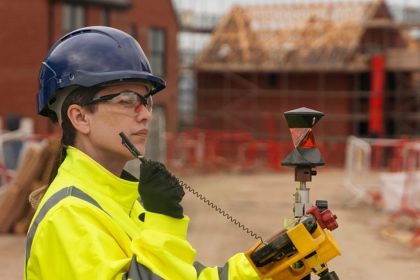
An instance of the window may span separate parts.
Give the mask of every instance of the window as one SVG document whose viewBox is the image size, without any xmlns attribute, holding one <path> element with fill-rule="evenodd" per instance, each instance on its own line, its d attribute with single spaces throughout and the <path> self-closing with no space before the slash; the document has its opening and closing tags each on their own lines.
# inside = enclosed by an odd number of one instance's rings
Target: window
<svg viewBox="0 0 420 280">
<path fill-rule="evenodd" d="M 107 7 L 103 7 L 101 11 L 101 21 L 102 25 L 106 26 L 110 26 L 111 24 L 111 13 L 109 8 Z"/>
<path fill-rule="evenodd" d="M 153 117 L 150 124 L 149 128 L 150 130 L 148 136 L 148 141 L 146 141 L 146 157 L 160 162 L 165 163 L 167 151 L 166 150 L 166 107 L 157 105 L 159 106 L 154 106 L 153 111 Z"/>
<path fill-rule="evenodd" d="M 153 73 L 153 74 L 161 77 L 165 77 L 166 50 L 165 33 L 163 29 L 156 28 L 152 28 L 149 32 L 149 48 L 150 54 L 149 58 Z"/>
<path fill-rule="evenodd" d="M 63 3 L 62 27 L 64 33 L 67 33 L 78 28 L 84 27 L 85 25 L 85 10 L 84 6 L 80 5 L 71 4 L 67 3 Z"/>
<path fill-rule="evenodd" d="M 137 40 L 138 38 L 138 29 L 136 24 L 134 23 L 132 24 L 131 24 L 130 28 L 130 32 L 131 36 Z"/>
<path fill-rule="evenodd" d="M 277 86 L 278 80 L 278 75 L 275 73 L 268 73 L 263 76 L 265 81 L 265 86 L 269 88 L 275 88 Z"/>
</svg>

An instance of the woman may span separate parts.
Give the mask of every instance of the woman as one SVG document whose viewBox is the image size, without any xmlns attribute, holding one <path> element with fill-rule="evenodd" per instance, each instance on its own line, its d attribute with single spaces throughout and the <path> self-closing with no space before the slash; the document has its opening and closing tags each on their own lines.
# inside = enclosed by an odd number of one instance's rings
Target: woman
<svg viewBox="0 0 420 280">
<path fill-rule="evenodd" d="M 125 133 L 138 150 L 143 154 L 150 120 L 152 116 L 152 96 L 165 88 L 165 82 L 152 74 L 148 61 L 141 48 L 131 36 L 119 30 L 107 27 L 87 27 L 72 32 L 59 40 L 50 50 L 41 66 L 38 99 L 38 110 L 40 114 L 59 122 L 62 128 L 62 146 L 60 163 L 45 194 L 40 203 L 29 230 L 26 250 L 25 279 L 242 279 L 258 279 L 257 275 L 242 253 L 233 256 L 223 268 L 208 268 L 195 261 L 195 251 L 186 239 L 187 228 L 189 220 L 183 213 L 181 202 L 184 192 L 178 181 L 166 169 L 162 164 L 146 161 L 141 165 L 141 173 L 139 181 L 123 170 L 124 165 L 134 157 L 121 143 L 120 132 Z"/>
</svg>

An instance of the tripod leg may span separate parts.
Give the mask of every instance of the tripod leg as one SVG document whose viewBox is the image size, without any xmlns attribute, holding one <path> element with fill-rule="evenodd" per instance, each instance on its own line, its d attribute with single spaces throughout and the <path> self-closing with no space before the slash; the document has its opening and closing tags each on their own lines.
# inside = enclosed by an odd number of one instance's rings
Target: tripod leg
<svg viewBox="0 0 420 280">
<path fill-rule="evenodd" d="M 332 272 L 327 272 L 320 277 L 319 280 L 339 280 L 339 279 L 336 273 L 334 272 L 336 271 L 330 271 Z"/>
</svg>

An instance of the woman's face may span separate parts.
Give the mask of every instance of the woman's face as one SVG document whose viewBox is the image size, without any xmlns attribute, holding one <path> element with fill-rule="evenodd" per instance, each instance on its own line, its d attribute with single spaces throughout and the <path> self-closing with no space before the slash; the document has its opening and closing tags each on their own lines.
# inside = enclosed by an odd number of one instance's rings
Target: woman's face
<svg viewBox="0 0 420 280">
<path fill-rule="evenodd" d="M 97 93 L 93 101 L 97 107 L 94 113 L 89 113 L 89 132 L 86 136 L 88 140 L 88 147 L 94 158 L 102 164 L 106 165 L 108 161 L 127 161 L 133 159 L 133 155 L 123 146 L 119 133 L 124 132 L 139 151 L 143 154 L 145 153 L 145 145 L 148 134 L 148 126 L 152 116 L 151 107 L 151 96 L 147 99 L 139 97 L 138 95 L 145 96 L 148 91 L 145 85 L 137 83 L 122 83 L 120 84 L 108 86 Z M 147 100 L 148 105 L 145 104 Z"/>
</svg>

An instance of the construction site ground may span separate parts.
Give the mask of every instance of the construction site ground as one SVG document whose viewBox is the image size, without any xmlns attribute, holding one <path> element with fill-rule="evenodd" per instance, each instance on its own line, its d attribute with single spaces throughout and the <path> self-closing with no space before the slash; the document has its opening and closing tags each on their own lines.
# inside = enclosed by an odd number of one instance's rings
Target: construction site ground
<svg viewBox="0 0 420 280">
<path fill-rule="evenodd" d="M 343 185 L 343 171 L 338 169 L 320 168 L 318 173 L 308 185 L 311 189 L 311 199 L 327 199 L 331 208 L 338 217 L 339 228 L 333 232 L 342 250 L 342 255 L 329 263 L 330 268 L 337 272 L 341 280 L 371 280 L 420 279 L 420 251 L 410 246 L 408 241 L 412 233 L 404 228 L 406 223 L 401 223 L 399 230 L 395 224 L 389 224 L 389 214 L 377 207 L 360 202 L 356 207 L 349 207 L 346 203 L 352 199 L 352 195 Z M 221 173 L 213 174 L 184 174 L 181 178 L 257 233 L 266 239 L 281 229 L 283 217 L 291 217 L 295 185 L 293 172 L 258 172 Z M 186 212 L 190 217 L 189 240 L 197 250 L 197 260 L 210 266 L 222 265 L 229 257 L 237 252 L 246 250 L 257 241 L 251 237 L 189 193 L 187 193 L 183 203 Z M 0 239 L 0 279 L 22 279 L 25 240 L 24 236 L 2 235 Z"/>
</svg>

